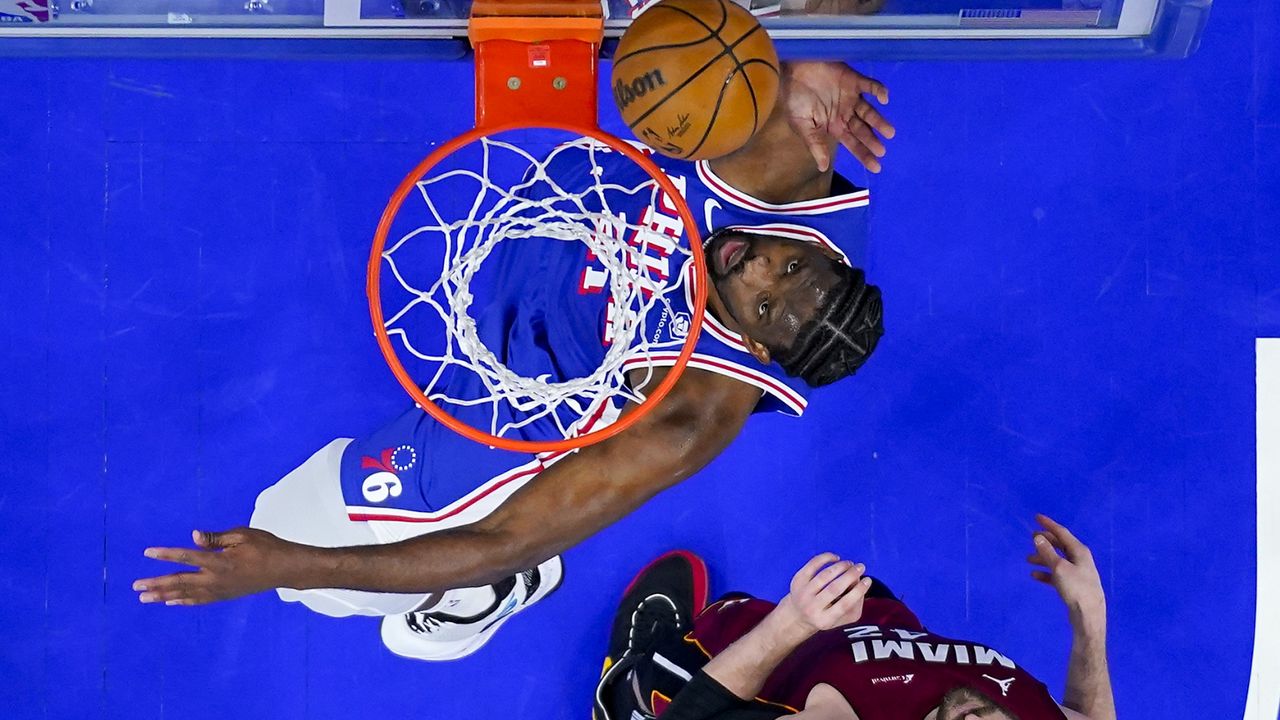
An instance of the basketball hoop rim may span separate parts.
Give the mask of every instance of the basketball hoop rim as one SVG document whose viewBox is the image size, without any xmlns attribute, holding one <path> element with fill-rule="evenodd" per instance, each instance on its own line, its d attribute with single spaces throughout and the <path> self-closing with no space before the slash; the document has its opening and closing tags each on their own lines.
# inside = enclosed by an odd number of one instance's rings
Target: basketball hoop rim
<svg viewBox="0 0 1280 720">
<path fill-rule="evenodd" d="M 473 441 L 507 450 L 539 454 L 571 451 L 608 439 L 629 428 L 651 412 L 670 392 L 688 365 L 701 332 L 710 280 L 696 219 L 674 182 L 650 159 L 629 143 L 598 128 L 548 122 L 534 124 L 514 122 L 475 128 L 441 145 L 415 166 L 400 182 L 384 209 L 377 227 L 368 263 L 366 292 L 375 336 L 382 354 L 399 383 L 421 408 L 446 427 Z M 695 268 L 690 327 L 679 355 L 659 384 L 636 408 L 603 428 L 561 440 L 535 441 L 504 438 L 479 429 L 453 417 L 428 396 L 411 377 L 396 353 L 386 328 L 381 301 L 382 256 L 391 227 L 405 200 L 415 189 L 419 181 L 444 159 L 466 146 L 490 136 L 526 129 L 556 130 L 591 138 L 622 154 L 638 165 L 657 181 L 659 188 L 671 198 L 681 219 Z"/>
</svg>

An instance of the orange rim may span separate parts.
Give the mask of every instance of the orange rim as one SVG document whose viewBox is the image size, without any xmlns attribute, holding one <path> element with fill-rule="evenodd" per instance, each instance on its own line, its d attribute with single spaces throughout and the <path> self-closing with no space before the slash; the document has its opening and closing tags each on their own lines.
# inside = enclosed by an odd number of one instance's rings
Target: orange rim
<svg viewBox="0 0 1280 720">
<path fill-rule="evenodd" d="M 708 278 L 700 233 L 691 211 L 673 182 L 648 158 L 633 146 L 598 129 L 548 123 L 533 126 L 523 123 L 510 123 L 492 127 L 474 129 L 449 141 L 428 155 L 401 181 L 384 210 L 376 230 L 368 265 L 366 289 L 375 336 L 384 358 L 401 385 L 421 408 L 446 427 L 476 442 L 508 450 L 535 453 L 569 451 L 602 441 L 629 428 L 661 402 L 675 385 L 688 363 L 701 331 L 707 296 Z M 408 373 L 394 349 L 385 326 L 380 294 L 382 255 L 391 226 L 405 200 L 421 179 L 445 158 L 463 147 L 489 136 L 530 127 L 558 130 L 589 137 L 606 145 L 633 161 L 657 181 L 659 188 L 674 201 L 684 226 L 695 268 L 691 327 L 676 361 L 654 391 L 632 411 L 623 415 L 606 427 L 562 440 L 534 441 L 503 438 L 472 426 L 453 417 L 428 397 Z"/>
</svg>

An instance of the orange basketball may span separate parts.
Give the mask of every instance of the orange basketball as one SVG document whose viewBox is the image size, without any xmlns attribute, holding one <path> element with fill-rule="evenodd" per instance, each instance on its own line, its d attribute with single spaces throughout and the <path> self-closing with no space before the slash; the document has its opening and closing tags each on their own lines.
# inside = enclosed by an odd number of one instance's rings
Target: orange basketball
<svg viewBox="0 0 1280 720">
<path fill-rule="evenodd" d="M 622 37 L 613 58 L 612 85 L 614 97 L 623 118 L 636 137 L 662 154 L 685 159 L 704 159 L 722 156 L 742 147 L 770 115 L 778 96 L 779 64 L 775 48 L 767 33 L 748 11 L 728 0 L 662 0 L 638 16 Z"/>
</svg>

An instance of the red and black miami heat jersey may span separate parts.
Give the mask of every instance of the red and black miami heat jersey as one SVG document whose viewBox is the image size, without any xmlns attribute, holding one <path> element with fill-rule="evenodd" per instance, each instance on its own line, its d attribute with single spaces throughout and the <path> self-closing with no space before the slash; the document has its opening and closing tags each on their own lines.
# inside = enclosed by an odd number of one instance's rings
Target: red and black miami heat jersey
<svg viewBox="0 0 1280 720">
<path fill-rule="evenodd" d="M 984 644 L 949 639 L 928 632 L 904 604 L 891 599 L 867 598 L 862 619 L 856 624 L 821 632 L 803 644 L 772 672 L 758 696 L 761 700 L 797 711 L 802 708 L 811 689 L 822 682 L 832 686 L 844 696 L 862 720 L 897 720 L 924 717 L 950 689 L 965 685 L 983 694 L 1023 720 L 1061 720 L 1065 717 L 1045 686 L 1005 656 Z M 730 644 L 754 628 L 776 605 L 759 599 L 747 598 L 717 602 L 699 615 L 686 639 L 711 657 L 725 650 Z"/>
</svg>

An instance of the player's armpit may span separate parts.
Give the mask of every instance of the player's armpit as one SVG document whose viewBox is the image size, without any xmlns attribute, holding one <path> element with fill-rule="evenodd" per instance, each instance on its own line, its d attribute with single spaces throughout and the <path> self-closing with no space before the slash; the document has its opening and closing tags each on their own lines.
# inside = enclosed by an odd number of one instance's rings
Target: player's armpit
<svg viewBox="0 0 1280 720">
<path fill-rule="evenodd" d="M 608 440 L 584 448 L 544 471 L 485 519 L 473 525 L 433 533 L 392 544 L 336 549 L 317 549 L 304 561 L 290 586 L 298 589 L 329 587 L 388 592 L 432 592 L 496 582 L 512 574 L 531 567 L 567 549 L 634 510 L 657 493 L 689 477 L 717 456 L 738 434 L 760 398 L 759 389 L 725 376 L 688 368 L 667 398 L 632 427 Z"/>
</svg>

